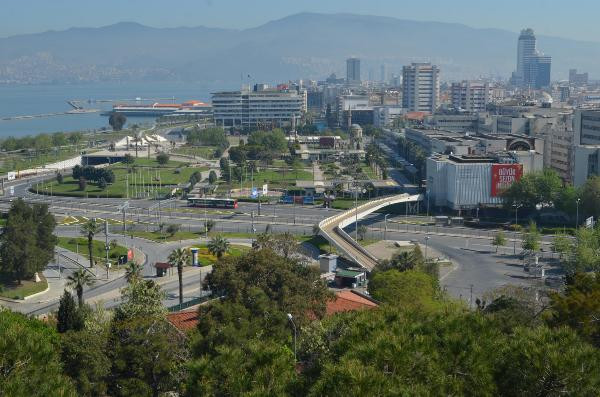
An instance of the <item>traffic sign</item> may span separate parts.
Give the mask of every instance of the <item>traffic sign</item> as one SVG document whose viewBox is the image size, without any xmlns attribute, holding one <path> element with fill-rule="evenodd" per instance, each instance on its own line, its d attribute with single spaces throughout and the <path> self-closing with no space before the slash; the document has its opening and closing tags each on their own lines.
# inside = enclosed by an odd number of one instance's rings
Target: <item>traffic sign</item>
<svg viewBox="0 0 600 397">
<path fill-rule="evenodd" d="M 585 227 L 588 228 L 593 228 L 594 226 L 594 218 L 595 217 L 591 216 L 585 220 Z"/>
<path fill-rule="evenodd" d="M 262 195 L 265 196 L 268 194 L 268 184 L 263 184 L 262 189 Z"/>
</svg>

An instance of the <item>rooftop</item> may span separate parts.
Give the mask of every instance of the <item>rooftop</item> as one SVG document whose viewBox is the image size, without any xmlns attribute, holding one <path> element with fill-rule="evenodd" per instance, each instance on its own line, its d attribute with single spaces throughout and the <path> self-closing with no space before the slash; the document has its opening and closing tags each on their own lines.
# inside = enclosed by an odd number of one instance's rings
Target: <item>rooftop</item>
<svg viewBox="0 0 600 397">
<path fill-rule="evenodd" d="M 171 313 L 167 314 L 167 318 L 170 323 L 176 328 L 183 332 L 189 331 L 196 327 L 198 323 L 198 313 L 197 309 L 193 309 L 195 310 L 190 310 Z"/>
<path fill-rule="evenodd" d="M 375 301 L 356 292 L 349 290 L 343 290 L 335 293 L 335 297 L 326 303 L 326 315 L 329 316 L 340 312 L 353 311 L 365 309 L 374 309 L 380 305 Z M 199 319 L 197 307 L 196 309 L 170 313 L 167 316 L 168 321 L 175 327 L 181 331 L 186 332 L 192 330 L 197 326 Z"/>
<path fill-rule="evenodd" d="M 336 293 L 335 298 L 327 303 L 326 310 L 326 315 L 329 316 L 339 312 L 352 311 L 366 309 L 372 309 L 380 306 L 372 300 L 366 298 L 350 290 L 344 290 Z"/>
</svg>

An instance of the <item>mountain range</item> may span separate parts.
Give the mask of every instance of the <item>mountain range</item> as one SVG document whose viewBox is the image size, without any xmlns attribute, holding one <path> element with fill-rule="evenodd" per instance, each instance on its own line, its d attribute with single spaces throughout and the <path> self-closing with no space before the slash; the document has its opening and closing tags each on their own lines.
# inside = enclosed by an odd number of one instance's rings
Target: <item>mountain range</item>
<svg viewBox="0 0 600 397">
<path fill-rule="evenodd" d="M 0 38 L 0 82 L 33 83 L 76 82 L 112 80 L 169 80 L 202 81 L 214 86 L 237 86 L 250 76 L 251 81 L 275 82 L 301 78 L 321 79 L 333 72 L 345 76 L 345 59 L 350 56 L 361 57 L 362 78 L 380 79 L 380 65 L 385 64 L 389 74 L 399 74 L 402 66 L 411 62 L 430 61 L 440 66 L 443 80 L 484 77 L 508 77 L 515 67 L 518 33 L 497 29 L 478 29 L 459 24 L 405 20 L 390 17 L 343 14 L 300 13 L 266 23 L 258 27 L 240 30 L 202 27 L 154 28 L 131 22 L 124 22 L 98 28 L 76 28 Z M 566 79 L 569 67 L 589 72 L 592 78 L 600 78 L 594 67 L 600 63 L 600 43 L 579 41 L 549 36 L 538 36 L 538 49 L 553 57 L 552 79 Z"/>
</svg>

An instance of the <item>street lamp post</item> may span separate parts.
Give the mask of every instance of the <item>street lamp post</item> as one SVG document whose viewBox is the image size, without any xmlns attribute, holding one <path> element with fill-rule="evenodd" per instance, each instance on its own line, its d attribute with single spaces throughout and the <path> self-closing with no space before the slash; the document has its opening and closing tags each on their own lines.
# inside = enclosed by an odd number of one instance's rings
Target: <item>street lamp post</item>
<svg viewBox="0 0 600 397">
<path fill-rule="evenodd" d="M 295 323 L 294 323 L 292 314 L 288 313 L 287 315 L 288 319 L 292 325 L 293 326 L 294 334 L 294 357 L 296 363 L 297 361 L 297 349 L 296 345 L 297 335 L 297 331 Z"/>
<path fill-rule="evenodd" d="M 356 187 L 355 192 L 355 240 L 358 241 L 358 223 L 357 225 L 358 219 L 358 209 L 357 200 L 358 194 L 358 190 Z"/>
<path fill-rule="evenodd" d="M 108 223 L 106 219 L 104 224 L 105 228 L 105 241 L 106 261 L 106 265 L 107 279 L 109 279 L 109 271 L 110 265 L 109 256 L 109 252 L 110 248 L 108 240 Z"/>
<path fill-rule="evenodd" d="M 515 227 L 513 243 L 513 252 L 516 256 L 516 237 L 518 221 L 518 207 L 519 209 L 522 205 L 521 204 L 517 205 L 518 204 L 513 204 L 513 206 L 515 209 Z"/>
<path fill-rule="evenodd" d="M 429 262 L 428 261 L 428 241 L 430 238 L 427 234 L 425 237 L 425 263 Z"/>
<path fill-rule="evenodd" d="M 580 198 L 577 198 L 576 201 L 576 222 L 575 227 L 577 230 L 579 223 L 579 208 Z"/>
<path fill-rule="evenodd" d="M 387 219 L 390 214 L 385 214 L 384 219 L 384 241 L 387 240 Z"/>
</svg>

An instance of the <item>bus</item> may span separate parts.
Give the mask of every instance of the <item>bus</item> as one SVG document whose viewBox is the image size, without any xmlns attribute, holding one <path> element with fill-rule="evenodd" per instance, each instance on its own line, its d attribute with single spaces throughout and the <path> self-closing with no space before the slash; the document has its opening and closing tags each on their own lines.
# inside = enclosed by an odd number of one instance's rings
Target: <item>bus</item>
<svg viewBox="0 0 600 397">
<path fill-rule="evenodd" d="M 207 198 L 188 197 L 188 206 L 194 207 L 215 208 L 229 208 L 233 209 L 237 208 L 238 204 L 236 199 Z"/>
</svg>

